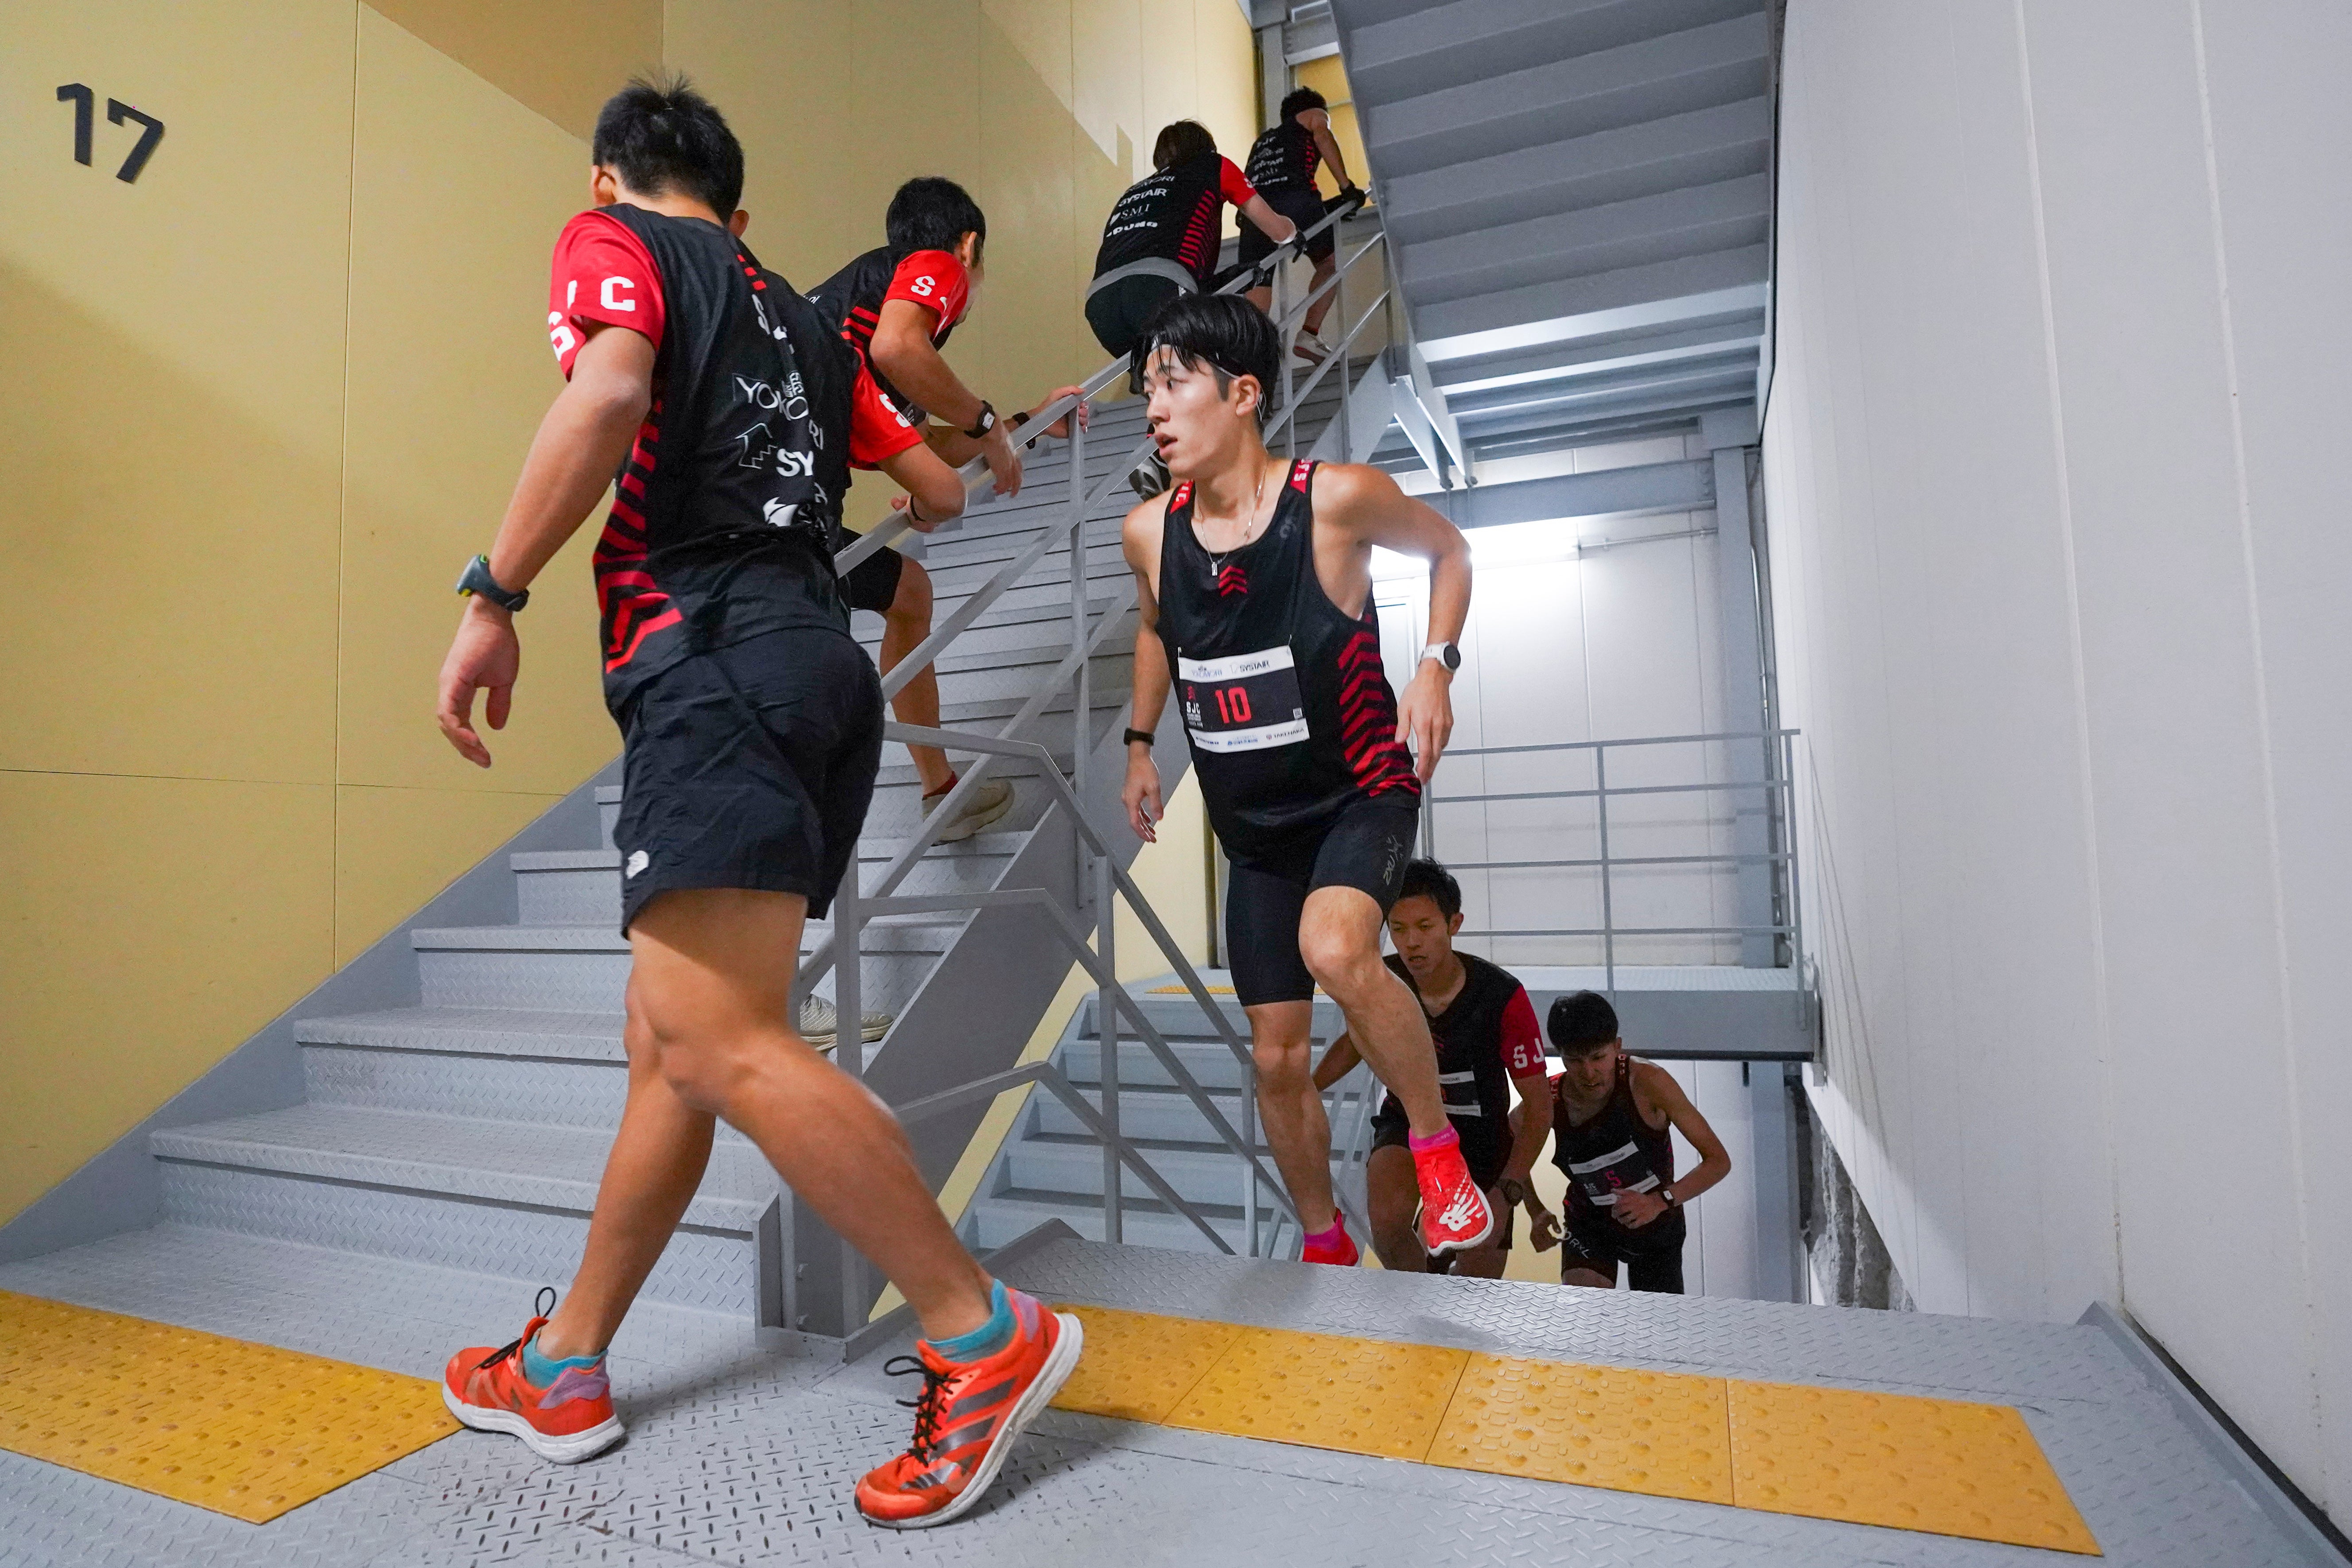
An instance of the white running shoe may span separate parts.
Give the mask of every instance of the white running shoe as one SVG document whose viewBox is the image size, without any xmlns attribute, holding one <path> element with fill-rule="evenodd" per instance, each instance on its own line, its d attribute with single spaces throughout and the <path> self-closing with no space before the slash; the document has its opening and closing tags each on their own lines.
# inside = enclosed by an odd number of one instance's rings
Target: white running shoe
<svg viewBox="0 0 2352 1568">
<path fill-rule="evenodd" d="M 1127 482 L 1140 500 L 1148 500 L 1164 492 L 1171 487 L 1171 477 L 1164 462 L 1157 452 L 1153 451 L 1146 455 L 1130 471 Z"/>
<path fill-rule="evenodd" d="M 814 1047 L 821 1051 L 832 1050 L 837 1043 L 838 1023 L 835 1003 L 829 998 L 812 996 L 803 1003 L 801 1017 L 801 1034 Z M 891 1015 L 866 1011 L 861 1016 L 860 1036 L 864 1043 L 872 1044 L 881 1039 L 894 1020 Z"/>
<path fill-rule="evenodd" d="M 1014 804 L 1014 790 L 1009 781 L 992 778 L 981 780 L 954 816 L 935 837 L 934 842 L 943 844 L 964 841 L 1004 816 Z M 924 816 L 929 818 L 948 795 L 944 793 L 936 796 L 927 796 L 921 805 Z"/>
</svg>

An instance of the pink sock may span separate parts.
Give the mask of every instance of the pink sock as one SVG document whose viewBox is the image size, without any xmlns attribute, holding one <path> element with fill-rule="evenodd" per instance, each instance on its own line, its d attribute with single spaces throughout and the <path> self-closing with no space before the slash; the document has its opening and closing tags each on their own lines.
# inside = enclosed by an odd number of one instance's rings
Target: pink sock
<svg viewBox="0 0 2352 1568">
<path fill-rule="evenodd" d="M 1323 1231 L 1310 1235 L 1306 1238 L 1307 1245 L 1318 1247 L 1334 1247 L 1345 1237 L 1346 1231 L 1344 1215 L 1335 1210 L 1331 1225 Z"/>
<path fill-rule="evenodd" d="M 1438 1149 L 1456 1145 L 1459 1142 L 1458 1131 L 1449 1124 L 1442 1133 L 1427 1137 L 1409 1133 L 1409 1147 L 1412 1153 L 1418 1155 Z"/>
</svg>

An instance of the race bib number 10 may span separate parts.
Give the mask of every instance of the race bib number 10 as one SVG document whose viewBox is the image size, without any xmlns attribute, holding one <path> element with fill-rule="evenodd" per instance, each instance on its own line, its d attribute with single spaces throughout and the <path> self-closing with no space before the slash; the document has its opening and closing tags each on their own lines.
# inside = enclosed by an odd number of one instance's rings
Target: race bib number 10
<svg viewBox="0 0 2352 1568">
<path fill-rule="evenodd" d="M 1193 743 L 1205 752 L 1219 753 L 1246 752 L 1299 743 L 1309 738 L 1300 686 L 1290 647 L 1286 645 L 1258 652 L 1204 661 L 1180 657 L 1178 671 L 1184 720 Z"/>
</svg>

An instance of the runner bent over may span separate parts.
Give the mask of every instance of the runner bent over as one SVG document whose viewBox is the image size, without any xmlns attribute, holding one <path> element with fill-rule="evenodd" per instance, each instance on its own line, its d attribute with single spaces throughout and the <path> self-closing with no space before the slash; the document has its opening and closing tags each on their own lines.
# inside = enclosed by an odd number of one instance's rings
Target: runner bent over
<svg viewBox="0 0 2352 1568">
<path fill-rule="evenodd" d="M 883 724 L 877 674 L 849 633 L 828 546 L 848 472 L 857 364 L 812 307 L 740 246 L 741 150 L 716 110 L 684 85 L 637 82 L 605 105 L 593 137 L 593 210 L 571 220 L 557 245 L 548 322 L 568 383 L 542 423 L 490 553 L 470 563 L 459 589 L 472 595 L 441 675 L 440 725 L 461 754 L 490 765 L 470 710 L 485 689 L 491 728 L 504 726 L 520 661 L 514 620 L 535 577 L 614 482 L 614 506 L 594 554 L 608 705 L 624 731 L 623 923 L 634 957 L 626 997 L 627 1097 L 571 1293 L 507 1346 L 459 1351 L 445 1371 L 444 1401 L 466 1426 L 513 1434 L 555 1462 L 583 1460 L 619 1439 L 604 1352 L 698 1188 L 719 1116 L 753 1141 L 791 1186 L 901 1289 L 924 1327 L 915 1443 L 862 1479 L 856 1500 L 868 1520 L 902 1528 L 945 1522 L 978 1500 L 1024 1427 L 1076 1363 L 1078 1324 L 992 1280 L 954 1237 L 887 1107 L 813 1050 L 787 1010 L 803 925 L 850 869 L 878 763 Z"/>
<path fill-rule="evenodd" d="M 932 176 L 908 180 L 897 191 L 886 213 L 886 245 L 863 254 L 811 291 L 810 300 L 856 352 L 880 402 L 882 457 L 925 445 L 951 469 L 978 456 L 985 458 L 1002 495 L 1018 494 L 1024 463 L 1009 435 L 1031 416 L 1018 412 L 1001 421 L 992 405 L 970 391 L 939 353 L 966 315 L 984 269 L 986 217 L 967 192 L 953 181 Z M 848 605 L 885 617 L 878 663 L 886 675 L 930 635 L 934 592 L 925 566 L 893 548 L 885 546 L 854 566 L 843 580 Z M 1013 786 L 992 777 L 975 785 L 954 818 L 934 836 L 940 844 L 962 841 L 1001 819 L 1013 805 Z M 940 713 L 937 671 L 927 664 L 892 700 L 897 718 L 909 726 L 939 728 Z M 922 813 L 931 816 L 959 781 L 941 749 L 918 744 L 908 748 L 922 784 Z M 919 515 L 936 521 L 944 514 L 915 494 Z M 836 531 L 836 552 L 854 538 L 845 528 Z M 875 467 L 879 458 L 859 455 L 855 466 Z M 933 412 L 947 417 L 947 425 L 930 424 Z M 1066 421 L 1048 432 L 1066 435 Z M 1049 403 L 1075 387 L 1048 395 Z"/>
<path fill-rule="evenodd" d="M 1328 1122 L 1310 1073 L 1311 996 L 1318 983 L 1339 1004 L 1356 1047 L 1403 1108 L 1422 1202 L 1422 1236 L 1433 1253 L 1475 1247 L 1494 1223 L 1444 1110 L 1427 1020 L 1410 990 L 1381 963 L 1380 932 L 1411 854 L 1423 780 L 1434 766 L 1452 727 L 1449 688 L 1471 590 L 1468 547 L 1453 525 L 1370 467 L 1285 463 L 1266 453 L 1260 432 L 1265 389 L 1279 365 L 1279 339 L 1267 317 L 1239 298 L 1190 295 L 1172 300 L 1152 324 L 1143 349 L 1148 422 L 1177 488 L 1130 510 L 1122 541 L 1140 601 L 1125 802 L 1134 830 L 1150 841 L 1162 799 L 1150 745 L 1173 680 L 1211 824 L 1234 866 L 1225 922 L 1235 990 L 1253 1026 L 1260 1110 L 1276 1161 L 1307 1237 L 1307 1260 L 1353 1264 L 1358 1255 L 1330 1196 Z M 1400 704 L 1382 672 L 1369 566 L 1374 544 L 1433 563 L 1429 647 Z M 1417 743 L 1419 773 L 1401 737 Z"/>
<path fill-rule="evenodd" d="M 1315 226 L 1336 206 L 1361 201 L 1364 193 L 1349 179 L 1343 154 L 1330 130 L 1326 99 L 1312 88 L 1299 88 L 1283 99 L 1276 123 L 1258 137 L 1246 162 L 1245 177 L 1273 209 L 1291 220 L 1301 233 Z M 1313 265 L 1309 293 L 1328 280 L 1337 268 L 1335 231 L 1327 228 L 1308 240 L 1304 251 Z M 1325 357 L 1318 347 L 1311 345 L 1338 294 L 1324 294 L 1307 310 L 1294 353 L 1312 363 Z M 1242 229 L 1237 260 L 1245 267 L 1261 262 L 1275 247 L 1260 229 Z M 1316 172 L 1327 163 L 1339 184 L 1339 195 L 1328 204 L 1317 191 Z M 1272 311 L 1272 286 L 1267 281 L 1249 289 L 1246 296 L 1263 310 Z"/>
<path fill-rule="evenodd" d="M 1408 864 L 1387 926 L 1396 951 L 1386 963 L 1411 986 L 1429 1020 L 1442 1097 L 1475 1182 L 1496 1208 L 1497 1229 L 1484 1246 L 1446 1258 L 1430 1258 L 1413 1228 L 1418 1193 L 1408 1154 L 1410 1135 L 1402 1108 L 1392 1095 L 1385 1097 L 1373 1120 L 1374 1141 L 1367 1166 L 1367 1194 L 1374 1247 L 1385 1268 L 1499 1279 L 1512 1241 L 1512 1213 L 1525 1198 L 1528 1178 L 1544 1141 L 1540 1119 L 1529 1119 L 1524 1131 L 1511 1110 L 1514 1089 L 1522 1105 L 1546 1110 L 1550 1092 L 1539 1026 L 1523 984 L 1507 972 L 1477 955 L 1456 952 L 1452 941 L 1462 923 L 1461 895 L 1455 878 L 1433 860 L 1416 859 Z M 1343 1033 L 1328 1048 L 1314 1073 L 1318 1095 L 1345 1076 L 1361 1059 L 1350 1037 Z"/>
<path fill-rule="evenodd" d="M 1568 1177 L 1567 1227 L 1562 1239 L 1562 1284 L 1613 1289 L 1622 1260 L 1633 1290 L 1683 1293 L 1684 1205 L 1728 1174 L 1732 1163 L 1719 1139 L 1669 1072 L 1624 1053 L 1615 1012 L 1604 996 L 1586 990 L 1555 999 L 1547 1020 L 1551 1042 L 1565 1065 L 1553 1099 L 1554 1161 Z M 1701 1163 L 1680 1179 L 1674 1174 L 1670 1128 L 1679 1130 L 1701 1156 Z M 1530 1208 L 1539 1250 L 1549 1249 L 1552 1216 L 1537 1205 Z"/>
</svg>

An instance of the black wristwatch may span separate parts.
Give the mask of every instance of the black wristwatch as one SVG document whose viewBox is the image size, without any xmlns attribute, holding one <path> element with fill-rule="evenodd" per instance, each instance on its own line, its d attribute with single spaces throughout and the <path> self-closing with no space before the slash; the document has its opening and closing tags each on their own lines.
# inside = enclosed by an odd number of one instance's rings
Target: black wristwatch
<svg viewBox="0 0 2352 1568">
<path fill-rule="evenodd" d="M 996 427 L 997 416 L 991 404 L 983 399 L 980 413 L 973 426 L 962 432 L 968 437 L 976 439 L 984 438 Z"/>
<path fill-rule="evenodd" d="M 1125 730 L 1123 743 L 1129 744 L 1139 742 L 1149 747 L 1154 743 L 1157 735 L 1152 731 L 1130 727 Z"/>
<path fill-rule="evenodd" d="M 511 613 L 521 611 L 528 603 L 530 593 L 528 589 L 510 592 L 501 587 L 490 573 L 488 555 L 478 555 L 469 561 L 456 586 L 456 591 L 460 596 L 476 595 Z"/>
<path fill-rule="evenodd" d="M 1512 1207 L 1518 1207 L 1526 1202 L 1528 1189 L 1517 1180 L 1507 1177 L 1497 1182 L 1496 1190 Z"/>
</svg>

